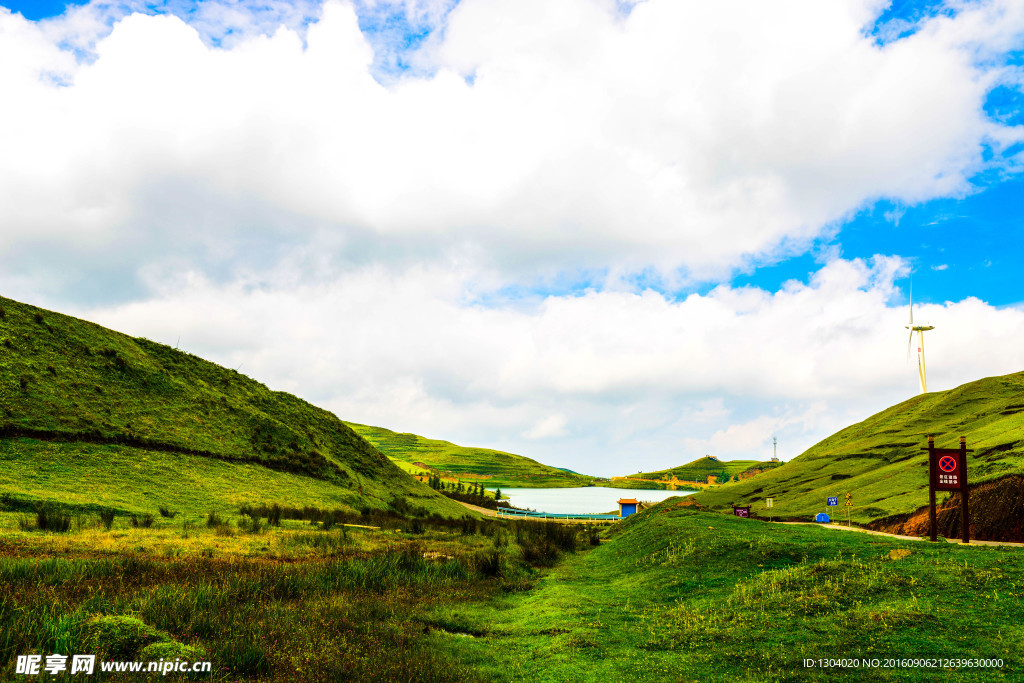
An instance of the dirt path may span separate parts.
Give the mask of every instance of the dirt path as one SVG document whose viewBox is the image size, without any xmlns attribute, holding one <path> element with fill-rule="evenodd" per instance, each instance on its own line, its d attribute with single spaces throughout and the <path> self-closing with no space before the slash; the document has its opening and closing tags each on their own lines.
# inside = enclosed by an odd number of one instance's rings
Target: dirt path
<svg viewBox="0 0 1024 683">
<path fill-rule="evenodd" d="M 465 507 L 472 510 L 483 514 L 487 516 L 496 517 L 497 515 L 497 511 L 470 504 L 460 501 L 454 501 L 459 503 Z"/>
<path fill-rule="evenodd" d="M 922 537 L 898 535 L 855 527 L 850 527 L 812 522 L 777 522 L 781 524 L 810 525 L 836 530 L 858 532 L 910 541 L 927 541 L 927 537 Z M 1024 547 L 1024 543 L 977 540 L 972 539 L 969 545 L 1000 546 Z M 960 539 L 945 538 L 946 542 L 956 544 L 963 544 Z"/>
</svg>

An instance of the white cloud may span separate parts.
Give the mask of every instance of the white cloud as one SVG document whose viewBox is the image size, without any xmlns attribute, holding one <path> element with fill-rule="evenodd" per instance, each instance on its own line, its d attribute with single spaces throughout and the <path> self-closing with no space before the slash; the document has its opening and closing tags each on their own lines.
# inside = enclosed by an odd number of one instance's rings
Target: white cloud
<svg viewBox="0 0 1024 683">
<path fill-rule="evenodd" d="M 897 206 L 969 192 L 986 143 L 999 153 L 1021 140 L 1022 130 L 985 120 L 982 104 L 992 85 L 1012 81 L 1002 57 L 1022 42 L 1024 6 L 1011 0 L 970 3 L 954 16 L 927 20 L 916 34 L 880 47 L 864 30 L 885 4 L 875 0 L 686 3 L 646 0 L 623 14 L 612 0 L 415 0 L 364 0 L 357 7 L 433 30 L 405 77 L 379 81 L 380 49 L 396 50 L 388 35 L 365 35 L 352 4 L 204 3 L 183 19 L 147 15 L 96 2 L 39 25 L 0 8 L 0 91 L 8 105 L 0 109 L 0 284 L 6 293 L 72 310 L 109 326 L 183 347 L 360 421 L 524 454 L 580 471 L 609 474 L 676 465 L 707 452 L 761 458 L 775 430 L 788 458 L 836 428 L 916 392 L 916 371 L 904 361 L 904 311 L 891 305 L 902 260 L 845 261 L 831 253 L 808 285 L 790 282 L 775 291 L 723 286 L 682 299 L 629 284 L 640 270 L 676 289 L 682 278 L 716 278 L 733 268 L 799 249 L 867 203 L 886 196 Z M 937 328 L 929 338 L 930 387 L 939 388 L 1022 368 L 1023 312 L 968 299 L 919 309 Z M 511 301 L 502 294 L 528 284 L 605 278 L 591 290 Z"/>
<path fill-rule="evenodd" d="M 1011 146 L 1022 132 L 984 119 L 980 106 L 987 91 L 1005 70 L 992 65 L 992 57 L 1020 43 L 1024 9 L 1010 1 L 966 6 L 953 18 L 936 18 L 913 36 L 880 47 L 862 31 L 880 9 L 879 2 L 695 3 L 648 0 L 623 17 L 613 3 L 594 0 L 488 2 L 465 0 L 452 10 L 448 2 L 405 3 L 408 17 L 426 27 L 444 23 L 418 55 L 419 73 L 385 87 L 372 78 L 373 51 L 350 4 L 327 3 L 317 21 L 302 30 L 309 6 L 295 18 L 273 4 L 265 17 L 246 5 L 204 4 L 190 26 L 174 16 L 127 16 L 95 44 L 95 60 L 76 63 L 56 46 L 63 37 L 102 33 L 96 5 L 73 11 L 66 20 L 37 25 L 0 12 L 6 55 L 0 62 L 6 100 L 19 103 L 0 111 L 0 244 L 16 250 L 46 239 L 130 249 L 137 260 L 215 253 L 256 233 L 287 233 L 300 241 L 318 232 L 335 233 L 351 244 L 364 237 L 401 241 L 423 255 L 467 247 L 489 264 L 515 272 L 570 268 L 685 268 L 703 277 L 808 240 L 864 203 L 883 196 L 910 203 L 969 191 L 968 178 L 981 168 L 982 142 Z M 221 25 L 238 25 L 240 37 L 220 48 L 203 41 Z M 200 229 L 188 227 L 184 208 L 199 205 L 214 219 Z M 399 12 L 395 2 L 384 2 L 381 11 Z"/>
<path fill-rule="evenodd" d="M 555 414 L 539 419 L 534 426 L 522 434 L 524 438 L 532 440 L 564 436 L 568 434 L 566 416 L 561 414 Z"/>
<path fill-rule="evenodd" d="M 723 287 L 678 301 L 657 293 L 592 292 L 583 296 L 551 296 L 534 305 L 477 305 L 465 297 L 487 275 L 455 264 L 394 271 L 375 266 L 305 281 L 290 270 L 218 284 L 197 275 L 168 284 L 149 301 L 78 312 L 112 328 L 174 344 L 179 336 L 184 349 L 242 371 L 275 388 L 292 391 L 351 420 L 520 453 L 575 470 L 605 474 L 676 465 L 710 452 L 726 458 L 766 458 L 772 434 L 778 434 L 786 460 L 835 430 L 917 393 L 916 366 L 905 359 L 905 307 L 893 304 L 893 278 L 906 272 L 900 260 L 878 257 L 872 262 L 834 260 L 820 269 L 808 285 L 790 283 L 777 292 Z M 958 302 L 921 306 L 915 316 L 936 326 L 928 338 L 929 386 L 936 391 L 982 377 L 1024 369 L 1024 309 L 993 307 L 971 298 Z"/>
</svg>

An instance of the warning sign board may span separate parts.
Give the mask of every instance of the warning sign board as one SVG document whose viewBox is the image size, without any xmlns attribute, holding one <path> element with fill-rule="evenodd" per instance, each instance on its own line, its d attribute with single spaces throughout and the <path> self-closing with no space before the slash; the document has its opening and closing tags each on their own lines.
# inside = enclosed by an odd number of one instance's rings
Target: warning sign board
<svg viewBox="0 0 1024 683">
<path fill-rule="evenodd" d="M 933 454 L 934 464 L 932 468 L 935 477 L 934 488 L 938 490 L 960 491 L 963 483 L 964 464 L 960 450 L 944 449 L 935 449 Z"/>
<path fill-rule="evenodd" d="M 734 506 L 734 516 L 740 517 L 749 518 L 750 514 L 750 506 L 744 506 L 740 507 L 738 506 Z"/>
<path fill-rule="evenodd" d="M 772 508 L 774 503 L 774 499 L 772 498 L 766 498 L 766 508 Z"/>
</svg>

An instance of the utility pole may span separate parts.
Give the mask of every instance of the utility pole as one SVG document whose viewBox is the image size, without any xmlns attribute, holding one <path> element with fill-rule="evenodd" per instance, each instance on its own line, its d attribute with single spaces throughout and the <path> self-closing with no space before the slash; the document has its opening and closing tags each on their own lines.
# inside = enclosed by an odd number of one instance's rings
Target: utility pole
<svg viewBox="0 0 1024 683">
<path fill-rule="evenodd" d="M 777 454 L 777 439 L 774 435 L 773 438 L 773 456 L 772 460 L 773 462 L 777 462 L 778 461 Z"/>
</svg>

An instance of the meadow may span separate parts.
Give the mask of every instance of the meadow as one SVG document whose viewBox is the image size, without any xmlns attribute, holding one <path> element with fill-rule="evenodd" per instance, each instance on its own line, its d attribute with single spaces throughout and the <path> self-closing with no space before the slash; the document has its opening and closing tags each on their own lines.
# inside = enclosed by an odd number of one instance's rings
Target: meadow
<svg viewBox="0 0 1024 683">
<path fill-rule="evenodd" d="M 447 519 L 412 508 L 357 514 L 311 507 L 249 505 L 232 515 L 181 513 L 115 516 L 109 529 L 96 514 L 70 513 L 66 532 L 32 530 L 36 515 L 14 512 L 0 514 L 0 671 L 11 672 L 18 653 L 80 652 L 116 659 L 177 658 L 212 661 L 214 671 L 201 680 L 392 681 L 814 681 L 1019 680 L 1024 671 L 1019 643 L 1024 636 L 1024 556 L 1019 548 L 935 544 L 737 518 L 699 509 L 686 499 L 673 498 L 609 528 L 477 519 Z M 108 674 L 95 680 L 147 680 L 146 676 Z M 988 668 L 966 666 L 987 659 L 999 664 Z M 828 660 L 846 660 L 847 668 L 827 667 Z M 937 668 L 921 668 L 922 660 L 937 660 Z"/>
<path fill-rule="evenodd" d="M 305 507 L 250 505 L 233 515 L 182 513 L 166 508 L 152 513 L 104 515 L 64 509 L 51 505 L 34 512 L 7 512 L 0 515 L 0 671 L 12 675 L 17 655 L 63 653 L 96 654 L 99 660 L 211 660 L 214 670 L 202 680 L 254 680 L 334 681 L 343 680 L 458 681 L 487 680 L 449 655 L 442 643 L 460 629 L 443 616 L 443 610 L 531 588 L 541 567 L 553 565 L 561 554 L 589 548 L 598 531 L 584 527 L 444 518 L 413 507 L 360 513 Z M 95 680 L 168 680 L 158 674 L 97 674 Z"/>
<path fill-rule="evenodd" d="M 734 681 L 747 682 L 860 680 L 873 681 L 971 681 L 1022 680 L 1024 665 L 1020 644 L 1024 635 L 1024 555 L 1021 548 L 928 544 L 808 526 L 781 525 L 698 510 L 690 503 L 676 497 L 611 528 L 609 538 L 592 552 L 567 558 L 531 590 L 472 604 L 461 612 L 466 627 L 480 636 L 455 643 L 461 660 L 493 681 Z M 916 659 L 965 661 L 963 665 L 924 668 Z M 998 668 L 968 667 L 966 660 L 1002 660 Z M 844 668 L 823 666 L 828 659 L 857 661 Z M 876 668 L 861 665 L 863 660 L 878 660 Z"/>
</svg>

